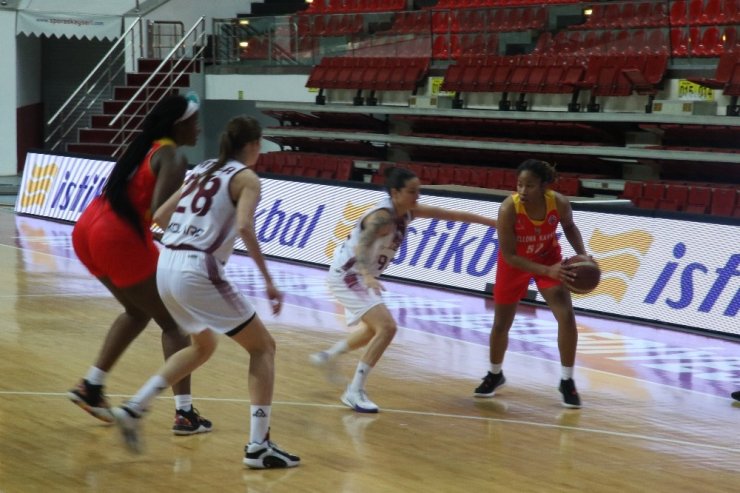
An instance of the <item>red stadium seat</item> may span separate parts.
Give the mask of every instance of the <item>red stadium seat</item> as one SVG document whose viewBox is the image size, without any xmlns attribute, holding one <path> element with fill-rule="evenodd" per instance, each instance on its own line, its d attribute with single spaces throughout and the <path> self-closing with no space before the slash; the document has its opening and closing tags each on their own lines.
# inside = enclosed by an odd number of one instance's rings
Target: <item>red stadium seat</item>
<svg viewBox="0 0 740 493">
<path fill-rule="evenodd" d="M 468 185 L 470 177 L 470 169 L 465 166 L 454 166 L 453 177 L 453 183 L 460 185 Z"/>
<path fill-rule="evenodd" d="M 707 0 L 703 10 L 697 21 L 701 24 L 710 25 L 724 24 L 728 22 L 728 21 L 722 7 L 722 0 Z"/>
<path fill-rule="evenodd" d="M 488 168 L 486 175 L 486 187 L 492 189 L 501 189 L 504 179 L 504 170 L 499 168 Z"/>
<path fill-rule="evenodd" d="M 671 4 L 670 11 L 670 21 L 671 25 L 680 26 L 687 25 L 688 21 L 687 16 L 687 5 L 686 0 L 677 0 Z"/>
<path fill-rule="evenodd" d="M 621 193 L 620 198 L 624 199 L 628 199 L 635 203 L 637 199 L 642 197 L 644 184 L 643 182 L 626 181 L 624 185 L 624 189 L 622 195 Z"/>
<path fill-rule="evenodd" d="M 711 206 L 710 211 L 712 215 L 730 216 L 733 214 L 737 200 L 738 190 L 734 187 L 722 188 L 716 188 L 712 191 Z"/>
<path fill-rule="evenodd" d="M 557 188 L 559 192 L 567 196 L 580 196 L 580 182 L 579 178 L 575 177 L 562 177 L 557 180 Z"/>
<path fill-rule="evenodd" d="M 689 187 L 685 185 L 675 184 L 671 184 L 669 183 L 666 188 L 665 196 L 661 203 L 669 202 L 675 204 L 676 208 L 671 210 L 683 210 L 687 203 L 688 199 Z M 659 203 L 659 208 L 662 208 Z"/>
<path fill-rule="evenodd" d="M 658 200 L 654 198 L 646 197 L 637 198 L 635 203 L 639 208 L 646 209 L 656 209 L 658 206 Z"/>
<path fill-rule="evenodd" d="M 691 186 L 689 193 L 687 203 L 685 210 L 687 212 L 703 214 L 707 212 L 711 201 L 712 189 L 707 187 L 695 186 Z"/>
<path fill-rule="evenodd" d="M 646 182 L 643 189 L 642 197 L 654 199 L 658 200 L 663 199 L 666 191 L 666 185 L 661 182 Z"/>
<path fill-rule="evenodd" d="M 692 47 L 692 54 L 695 56 L 719 56 L 724 50 L 724 45 L 720 38 L 719 28 L 713 26 L 705 29 L 700 42 L 696 45 Z"/>
</svg>

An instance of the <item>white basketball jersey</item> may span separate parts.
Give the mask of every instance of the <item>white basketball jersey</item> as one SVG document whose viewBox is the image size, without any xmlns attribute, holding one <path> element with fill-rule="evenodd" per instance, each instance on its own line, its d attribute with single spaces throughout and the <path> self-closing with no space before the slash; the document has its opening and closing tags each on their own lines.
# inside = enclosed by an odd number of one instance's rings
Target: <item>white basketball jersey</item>
<svg viewBox="0 0 740 493">
<path fill-rule="evenodd" d="M 389 210 L 395 219 L 395 226 L 389 234 L 376 239 L 371 248 L 371 265 L 368 266 L 370 274 L 377 277 L 387 268 L 406 236 L 407 226 L 413 217 L 410 212 L 397 219 L 391 198 L 387 197 L 368 211 L 359 219 L 346 240 L 337 247 L 334 253 L 331 269 L 334 273 L 355 272 L 355 250 L 363 229 L 362 224 L 365 218 L 376 211 L 382 209 Z"/>
<path fill-rule="evenodd" d="M 208 160 L 195 167 L 186 179 L 180 200 L 172 216 L 162 239 L 162 243 L 169 248 L 176 250 L 195 250 L 209 253 L 225 264 L 232 252 L 236 235 L 235 226 L 236 209 L 229 192 L 229 185 L 232 177 L 248 166 L 231 159 L 204 181 L 199 178 L 214 164 L 215 160 Z"/>
</svg>

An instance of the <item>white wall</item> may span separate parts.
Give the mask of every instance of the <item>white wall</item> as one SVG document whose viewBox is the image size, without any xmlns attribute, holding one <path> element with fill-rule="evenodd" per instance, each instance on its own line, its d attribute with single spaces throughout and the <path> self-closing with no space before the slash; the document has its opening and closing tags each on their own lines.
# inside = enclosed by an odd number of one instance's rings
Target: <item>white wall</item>
<svg viewBox="0 0 740 493">
<path fill-rule="evenodd" d="M 263 127 L 276 125 L 275 119 L 266 116 L 254 106 L 256 101 L 315 102 L 316 93 L 308 91 L 305 85 L 308 75 L 278 75 L 233 74 L 229 75 L 206 75 L 205 82 L 204 106 L 202 113 L 202 134 L 197 147 L 194 151 L 204 151 L 200 156 L 192 153 L 186 155 L 193 163 L 218 154 L 219 138 L 224 126 L 229 119 L 240 114 L 245 114 L 258 120 Z M 271 141 L 263 140 L 262 151 L 267 152 L 279 150 L 279 146 Z"/>
<path fill-rule="evenodd" d="M 279 75 L 232 74 L 228 75 L 206 75 L 206 100 L 231 100 L 309 102 L 315 102 L 316 93 L 308 90 L 305 86 L 308 75 Z"/>
<path fill-rule="evenodd" d="M 0 67 L 7 67 L 8 69 L 0 71 L 0 113 L 4 117 L 0 118 L 0 176 L 16 175 L 17 166 L 17 148 L 16 137 L 17 133 L 16 110 L 18 105 L 17 96 L 18 79 L 20 78 L 15 68 L 17 64 L 17 57 L 15 27 L 16 11 L 0 9 L 0 50 Z"/>
<path fill-rule="evenodd" d="M 238 14 L 245 14 L 251 12 L 251 0 L 221 0 L 208 2 L 208 8 L 204 10 L 202 2 L 194 2 L 191 0 L 171 0 L 154 11 L 146 15 L 146 20 L 159 21 L 166 21 L 177 20 L 183 22 L 186 32 L 202 16 L 206 15 L 206 33 L 211 33 L 212 29 L 213 19 L 234 18 Z"/>
</svg>

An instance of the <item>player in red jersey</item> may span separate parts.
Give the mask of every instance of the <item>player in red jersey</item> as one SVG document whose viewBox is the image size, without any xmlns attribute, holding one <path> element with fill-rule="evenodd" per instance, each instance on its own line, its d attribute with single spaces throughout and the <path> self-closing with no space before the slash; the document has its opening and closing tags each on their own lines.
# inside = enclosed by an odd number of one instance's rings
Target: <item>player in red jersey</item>
<svg viewBox="0 0 740 493">
<path fill-rule="evenodd" d="M 69 398 L 92 415 L 106 422 L 114 421 L 103 391 L 106 377 L 119 357 L 153 318 L 162 329 L 162 344 L 165 358 L 190 344 L 189 339 L 181 333 L 159 297 L 156 285 L 156 272 L 158 253 L 151 231 L 152 213 L 182 184 L 187 166 L 185 158 L 177 153 L 177 147 L 197 144 L 198 130 L 198 101 L 174 94 L 161 100 L 144 119 L 141 133 L 127 148 L 112 170 L 101 195 L 95 198 L 83 212 L 74 228 L 72 236 L 74 250 L 81 261 L 117 299 L 124 309 L 111 326 L 95 363 L 75 389 L 69 391 Z M 179 436 L 210 431 L 211 423 L 193 410 L 189 376 L 174 385 L 176 412 L 173 432 Z"/>
<path fill-rule="evenodd" d="M 555 171 L 551 164 L 530 158 L 517 168 L 517 192 L 504 200 L 499 210 L 498 223 L 499 252 L 494 290 L 495 315 L 490 338 L 490 370 L 473 394 L 477 397 L 491 397 L 506 381 L 502 371 L 502 365 L 508 342 L 508 333 L 513 323 L 519 301 L 526 293 L 530 280 L 534 279 L 538 289 L 552 311 L 558 323 L 558 344 L 562 366 L 560 387 L 565 407 L 580 408 L 581 402 L 573 380 L 573 373 L 578 335 L 570 293 L 561 282 L 573 279 L 574 275 L 569 266 L 563 265 L 560 246 L 556 234 L 557 227 L 560 223 L 566 238 L 577 254 L 586 254 L 581 234 L 573 220 L 571 207 L 567 198 L 549 189 L 548 185 L 554 181 Z"/>
</svg>

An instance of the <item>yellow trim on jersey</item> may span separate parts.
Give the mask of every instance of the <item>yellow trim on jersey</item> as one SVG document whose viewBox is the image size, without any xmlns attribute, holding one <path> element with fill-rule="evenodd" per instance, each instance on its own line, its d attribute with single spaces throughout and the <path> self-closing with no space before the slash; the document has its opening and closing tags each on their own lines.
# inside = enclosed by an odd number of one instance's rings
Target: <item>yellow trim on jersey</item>
<svg viewBox="0 0 740 493">
<path fill-rule="evenodd" d="M 160 144 L 160 146 L 175 146 L 176 148 L 176 144 L 174 140 L 168 137 L 163 137 L 165 138 L 158 139 L 153 143 Z"/>
<path fill-rule="evenodd" d="M 513 194 L 512 198 L 514 203 L 516 214 L 523 214 L 536 226 L 542 225 L 551 211 L 557 209 L 555 197 L 555 193 L 552 189 L 547 189 L 544 194 L 546 203 L 546 212 L 543 220 L 534 220 L 529 217 L 518 193 Z"/>
</svg>

